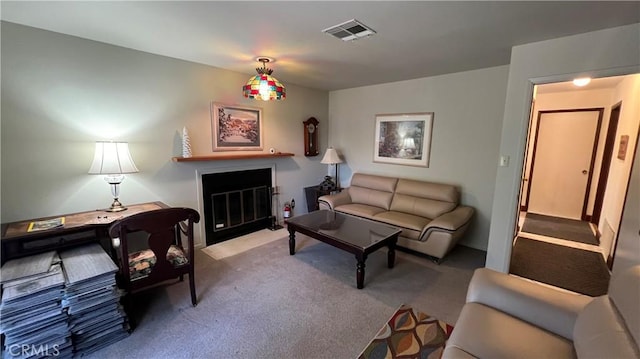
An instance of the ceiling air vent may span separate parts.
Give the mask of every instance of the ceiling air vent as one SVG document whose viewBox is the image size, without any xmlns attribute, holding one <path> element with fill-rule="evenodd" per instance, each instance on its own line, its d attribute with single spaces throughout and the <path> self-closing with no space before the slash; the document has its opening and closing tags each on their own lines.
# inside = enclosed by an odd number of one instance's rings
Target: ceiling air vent
<svg viewBox="0 0 640 359">
<path fill-rule="evenodd" d="M 376 33 L 374 30 L 368 27 L 356 20 L 352 19 L 341 24 L 330 27 L 326 29 L 322 30 L 322 32 L 329 34 L 340 39 L 344 41 L 350 41 L 365 37 L 370 36 Z"/>
</svg>

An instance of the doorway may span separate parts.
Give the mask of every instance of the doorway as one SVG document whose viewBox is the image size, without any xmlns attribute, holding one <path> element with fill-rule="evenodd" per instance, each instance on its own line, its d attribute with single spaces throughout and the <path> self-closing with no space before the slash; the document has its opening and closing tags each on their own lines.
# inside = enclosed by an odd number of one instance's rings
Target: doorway
<svg viewBox="0 0 640 359">
<path fill-rule="evenodd" d="M 539 111 L 535 135 L 529 180 L 528 194 L 524 206 L 527 212 L 562 218 L 585 220 L 590 187 L 603 112 L 603 108 L 596 109 L 580 109 Z"/>
<path fill-rule="evenodd" d="M 583 281 L 579 286 L 590 286 L 596 291 L 607 291 L 611 260 L 612 244 L 616 239 L 622 207 L 615 203 L 618 197 L 624 197 L 627 188 L 620 185 L 620 167 L 629 165 L 616 160 L 620 135 L 618 122 L 625 133 L 629 128 L 638 127 L 638 119 L 628 114 L 621 120 L 622 98 L 629 100 L 630 96 L 620 93 L 628 88 L 629 81 L 637 85 L 639 74 L 593 80 L 595 86 L 588 90 L 572 88 L 572 83 L 561 83 L 535 86 L 532 102 L 528 139 L 524 160 L 519 204 L 520 214 L 512 252 L 510 272 L 532 279 L 576 291 L 567 287 L 514 272 L 514 268 L 532 267 L 553 280 L 563 277 L 572 277 L 566 274 L 574 264 L 572 256 L 579 253 L 579 262 L 587 261 L 587 265 L 579 264 L 582 268 L 575 269 L 575 277 Z M 545 258 L 547 263 L 543 265 L 527 263 L 534 255 L 534 247 L 541 248 L 538 255 Z M 570 239 L 568 235 L 557 235 L 562 232 L 567 233 L 571 232 L 593 237 L 593 242 Z M 530 225 L 535 219 L 552 232 L 530 230 L 531 226 L 526 226 L 528 217 Z M 632 141 L 637 140 L 634 132 Z M 605 238 L 601 243 L 602 231 Z"/>
</svg>

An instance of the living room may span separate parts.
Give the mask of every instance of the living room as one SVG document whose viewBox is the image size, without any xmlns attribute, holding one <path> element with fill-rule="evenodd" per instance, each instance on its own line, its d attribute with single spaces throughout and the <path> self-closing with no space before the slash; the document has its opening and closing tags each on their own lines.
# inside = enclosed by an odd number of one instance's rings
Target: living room
<svg viewBox="0 0 640 359">
<path fill-rule="evenodd" d="M 297 85 L 278 75 L 285 73 L 287 53 L 236 55 L 247 69 L 245 73 L 64 34 L 63 28 L 51 32 L 10 19 L 9 3 L 2 2 L 2 223 L 106 207 L 112 199 L 102 176 L 87 175 L 96 140 L 127 141 L 140 172 L 128 175 L 121 186 L 121 201 L 128 204 L 156 201 L 199 209 L 196 171 L 225 168 L 250 168 L 275 165 L 275 181 L 282 200 L 296 199 L 295 215 L 304 213 L 304 187 L 319 184 L 330 169 L 320 162 L 323 156 L 305 157 L 303 153 L 302 122 L 313 116 L 318 119 L 321 154 L 329 145 L 339 150 L 345 162 L 339 165 L 341 185 L 347 187 L 353 173 L 361 172 L 421 179 L 458 185 L 461 190 L 461 203 L 476 208 L 473 223 L 459 244 L 486 253 L 486 267 L 507 272 L 514 229 L 533 84 L 567 81 L 580 74 L 601 77 L 639 73 L 638 21 L 516 45 L 510 51 L 510 56 L 505 63 L 430 76 L 329 90 Z M 189 129 L 193 154 L 211 155 L 211 102 L 260 107 L 264 118 L 264 154 L 271 148 L 295 156 L 275 159 L 254 159 L 217 162 L 172 162 L 172 157 L 181 155 L 182 128 Z M 375 114 L 434 112 L 429 168 L 373 163 Z M 242 98 L 241 88 L 256 66 L 255 56 L 272 55 L 274 75 L 286 84 L 287 98 L 283 101 L 255 101 Z M 620 230 L 619 256 L 613 271 L 640 263 L 637 235 L 637 184 L 627 196 L 636 208 L 629 208 Z M 236 43 L 219 43 L 210 46 L 227 48 L 228 53 L 236 51 Z M 336 17 L 337 22 L 355 17 L 366 22 L 357 13 Z M 200 249 L 205 242 L 199 227 L 195 234 Z M 317 41 L 339 41 L 319 32 Z M 500 156 L 509 157 L 508 167 L 499 167 Z M 199 296 L 215 295 L 216 284 Z M 393 66 L 393 56 L 378 60 Z M 313 63 L 300 65 L 300 71 L 313 67 Z M 469 281 L 459 280 L 463 293 Z M 445 314 L 455 323 L 456 314 Z"/>
</svg>

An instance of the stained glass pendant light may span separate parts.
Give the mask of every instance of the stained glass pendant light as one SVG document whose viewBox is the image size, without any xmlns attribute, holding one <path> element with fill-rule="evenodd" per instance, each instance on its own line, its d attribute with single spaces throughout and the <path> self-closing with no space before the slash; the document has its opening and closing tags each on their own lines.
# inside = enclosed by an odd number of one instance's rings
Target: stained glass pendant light
<svg viewBox="0 0 640 359">
<path fill-rule="evenodd" d="M 263 68 L 255 68 L 258 74 L 250 78 L 243 87 L 243 93 L 245 98 L 256 99 L 265 101 L 274 100 L 282 100 L 286 98 L 286 93 L 284 85 L 281 82 L 271 75 L 273 71 L 272 69 L 266 67 L 267 63 L 272 61 L 272 59 L 264 57 L 260 57 L 256 59 L 263 64 Z"/>
</svg>

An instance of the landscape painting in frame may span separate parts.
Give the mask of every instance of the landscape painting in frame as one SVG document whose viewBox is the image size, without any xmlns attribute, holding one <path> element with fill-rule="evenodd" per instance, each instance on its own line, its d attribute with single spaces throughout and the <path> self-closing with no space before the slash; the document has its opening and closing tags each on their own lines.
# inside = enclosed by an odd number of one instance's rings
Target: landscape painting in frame
<svg viewBox="0 0 640 359">
<path fill-rule="evenodd" d="M 262 150 L 263 137 L 262 116 L 262 109 L 243 106 L 231 106 L 213 102 L 211 106 L 212 128 L 212 146 L 213 151 L 258 151 Z"/>
<path fill-rule="evenodd" d="M 426 167 L 429 167 L 430 144 L 431 140 L 432 126 L 434 115 L 432 111 L 428 113 L 394 114 L 382 114 L 376 115 L 375 134 L 374 162 Z"/>
</svg>

